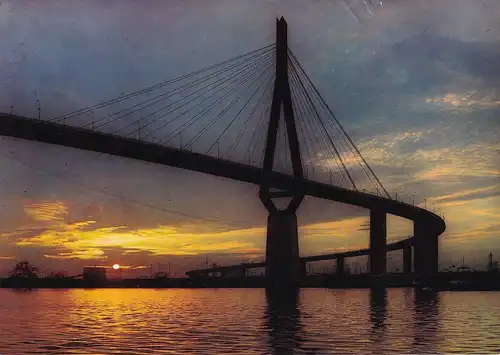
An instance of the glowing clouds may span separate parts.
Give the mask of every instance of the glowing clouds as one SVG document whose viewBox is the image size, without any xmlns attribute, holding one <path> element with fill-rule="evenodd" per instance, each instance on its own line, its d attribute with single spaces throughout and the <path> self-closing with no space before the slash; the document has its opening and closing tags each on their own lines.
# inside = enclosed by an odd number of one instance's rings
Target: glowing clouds
<svg viewBox="0 0 500 355">
<path fill-rule="evenodd" d="M 50 202 L 34 203 L 27 200 L 24 204 L 24 210 L 27 215 L 32 219 L 36 221 L 41 221 L 45 222 L 54 221 L 59 221 L 63 220 L 67 213 L 67 208 L 64 203 L 59 201 L 54 202 Z"/>
<path fill-rule="evenodd" d="M 435 104 L 445 106 L 450 106 L 456 108 L 472 108 L 479 109 L 496 108 L 500 108 L 500 99 L 492 97 L 491 95 L 487 95 L 483 97 L 474 98 L 476 91 L 468 94 L 447 93 L 444 97 L 440 97 L 426 98 L 424 102 L 431 104 Z"/>
<path fill-rule="evenodd" d="M 186 229 L 160 225 L 153 228 L 142 228 L 130 229 L 124 226 L 98 227 L 94 221 L 81 221 L 73 223 L 66 223 L 60 218 L 60 214 L 46 212 L 47 208 L 39 209 L 32 207 L 30 216 L 38 221 L 52 220 L 54 223 L 50 227 L 37 230 L 33 229 L 33 235 L 25 235 L 17 238 L 16 246 L 44 247 L 53 248 L 55 253 L 46 253 L 45 257 L 55 259 L 107 259 L 105 251 L 109 249 L 122 249 L 124 254 L 136 251 L 143 251 L 155 255 L 196 255 L 206 253 L 214 253 L 263 254 L 263 249 L 259 242 L 264 240 L 265 230 L 261 228 L 220 232 L 216 231 L 194 232 L 191 226 Z M 64 204 L 59 204 L 59 211 L 66 211 Z M 48 203 L 42 203 L 35 206 L 46 206 Z M 16 232 L 4 234 L 14 236 Z"/>
</svg>

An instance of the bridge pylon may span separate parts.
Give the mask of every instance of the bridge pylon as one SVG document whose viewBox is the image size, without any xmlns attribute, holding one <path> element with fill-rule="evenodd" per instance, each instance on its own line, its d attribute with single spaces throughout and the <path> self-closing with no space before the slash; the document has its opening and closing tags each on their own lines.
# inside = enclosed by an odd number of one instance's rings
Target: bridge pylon
<svg viewBox="0 0 500 355">
<path fill-rule="evenodd" d="M 277 20 L 276 45 L 276 75 L 271 110 L 264 155 L 262 179 L 260 186 L 259 197 L 269 213 L 267 230 L 266 251 L 266 275 L 269 285 L 278 287 L 298 285 L 302 274 L 299 256 L 297 217 L 296 213 L 305 195 L 302 182 L 304 178 L 298 138 L 295 122 L 288 73 L 287 23 L 283 17 Z M 297 183 L 294 188 L 285 190 L 272 186 L 270 177 L 273 171 L 274 160 L 279 126 L 282 109 L 285 123 L 294 178 Z M 278 210 L 273 198 L 291 198 L 286 208 Z"/>
</svg>

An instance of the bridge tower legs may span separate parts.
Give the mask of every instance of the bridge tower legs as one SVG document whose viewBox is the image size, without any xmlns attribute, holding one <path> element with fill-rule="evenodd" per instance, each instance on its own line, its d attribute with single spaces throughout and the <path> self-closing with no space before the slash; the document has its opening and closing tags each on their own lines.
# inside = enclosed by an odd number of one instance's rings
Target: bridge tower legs
<svg viewBox="0 0 500 355">
<path fill-rule="evenodd" d="M 269 214 L 267 228 L 266 253 L 266 275 L 269 279 L 279 282 L 284 278 L 287 283 L 293 283 L 298 282 L 303 273 L 299 257 L 297 218 L 295 213 L 289 213 L 285 211 L 279 211 Z"/>
<path fill-rule="evenodd" d="M 387 213 L 375 210 L 370 210 L 370 272 L 373 274 L 381 274 L 386 273 L 387 244 L 386 221 L 386 214 Z"/>
<path fill-rule="evenodd" d="M 260 186 L 259 197 L 269 213 L 266 246 L 266 276 L 269 285 L 278 287 L 298 285 L 302 275 L 301 264 L 299 257 L 298 233 L 296 212 L 305 195 L 302 187 L 302 183 L 304 178 L 301 159 L 288 78 L 287 22 L 282 18 L 277 21 L 276 54 L 276 76 L 264 156 L 262 179 Z M 285 190 L 273 185 L 272 179 L 274 159 L 279 124 L 282 107 L 285 122 L 291 161 L 296 184 L 293 188 Z M 292 198 L 286 208 L 281 210 L 277 208 L 272 199 L 284 197 Z"/>
<path fill-rule="evenodd" d="M 415 259 L 414 272 L 420 275 L 427 275 L 439 272 L 438 271 L 438 235 L 427 232 L 424 224 L 417 220 L 414 223 L 414 235 L 415 239 L 414 254 Z"/>
</svg>

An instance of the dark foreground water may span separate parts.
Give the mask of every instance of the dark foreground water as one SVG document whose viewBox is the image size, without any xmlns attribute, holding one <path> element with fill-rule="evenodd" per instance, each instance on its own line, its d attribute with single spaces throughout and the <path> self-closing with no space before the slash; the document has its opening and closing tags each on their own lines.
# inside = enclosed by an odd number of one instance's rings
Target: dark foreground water
<svg viewBox="0 0 500 355">
<path fill-rule="evenodd" d="M 321 354 L 344 353 L 500 353 L 500 292 L 417 292 L 411 289 L 391 289 L 387 291 L 303 289 L 297 296 L 291 295 L 284 298 L 267 297 L 263 289 L 175 289 L 155 290 L 133 289 L 15 291 L 0 289 L 0 354 L 246 354 Z"/>
</svg>

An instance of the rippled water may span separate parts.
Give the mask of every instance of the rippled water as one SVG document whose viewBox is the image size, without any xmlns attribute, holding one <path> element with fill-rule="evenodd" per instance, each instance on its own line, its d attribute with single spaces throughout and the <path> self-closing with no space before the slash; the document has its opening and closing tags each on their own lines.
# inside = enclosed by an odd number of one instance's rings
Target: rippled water
<svg viewBox="0 0 500 355">
<path fill-rule="evenodd" d="M 263 289 L 181 289 L 147 290 L 142 289 L 54 290 L 16 291 L 0 289 L 0 354 L 191 354 L 320 354 L 343 353 L 448 353 L 453 352 L 472 353 L 500 353 L 500 292 L 417 292 L 411 289 L 392 289 L 385 291 L 304 289 L 298 294 L 284 298 L 267 297 Z"/>
</svg>

